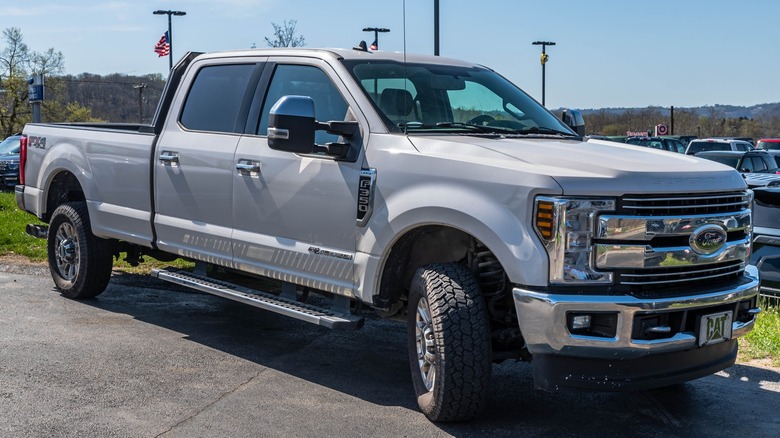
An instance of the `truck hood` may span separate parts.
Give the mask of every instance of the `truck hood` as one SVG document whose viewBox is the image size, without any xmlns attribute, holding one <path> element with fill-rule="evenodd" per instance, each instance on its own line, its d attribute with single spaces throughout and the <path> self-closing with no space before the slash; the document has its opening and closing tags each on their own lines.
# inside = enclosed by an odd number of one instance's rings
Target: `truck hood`
<svg viewBox="0 0 780 438">
<path fill-rule="evenodd" d="M 554 179 L 567 195 L 615 195 L 650 192 L 657 193 L 702 192 L 727 191 L 747 188 L 743 178 L 735 169 L 715 162 L 681 154 L 614 142 L 595 140 L 586 141 L 542 138 L 515 138 L 457 135 L 437 136 L 409 136 L 410 141 L 421 154 L 449 157 L 479 165 L 515 169 L 522 172 L 548 176 Z"/>
</svg>

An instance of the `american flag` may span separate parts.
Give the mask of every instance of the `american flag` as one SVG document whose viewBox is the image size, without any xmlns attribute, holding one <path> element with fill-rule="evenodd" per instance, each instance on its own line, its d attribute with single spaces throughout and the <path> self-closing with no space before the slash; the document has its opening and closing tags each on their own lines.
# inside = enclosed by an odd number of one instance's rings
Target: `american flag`
<svg viewBox="0 0 780 438">
<path fill-rule="evenodd" d="M 155 46 L 154 50 L 158 55 L 160 57 L 168 56 L 170 52 L 170 45 L 168 36 L 168 32 L 166 31 Z"/>
<path fill-rule="evenodd" d="M 370 45 L 369 49 L 374 51 L 378 50 L 378 42 L 377 40 L 373 40 L 375 41 Z"/>
</svg>

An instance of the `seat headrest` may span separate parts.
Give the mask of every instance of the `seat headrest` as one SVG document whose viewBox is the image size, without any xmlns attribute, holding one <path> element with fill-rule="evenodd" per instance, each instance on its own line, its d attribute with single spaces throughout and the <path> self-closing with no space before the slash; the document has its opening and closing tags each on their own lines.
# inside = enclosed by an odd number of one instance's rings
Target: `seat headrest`
<svg viewBox="0 0 780 438">
<path fill-rule="evenodd" d="M 413 108 L 414 102 L 411 94 L 408 90 L 402 89 L 395 89 L 389 88 L 383 90 L 380 96 L 379 105 L 388 116 L 406 116 L 410 114 Z"/>
</svg>

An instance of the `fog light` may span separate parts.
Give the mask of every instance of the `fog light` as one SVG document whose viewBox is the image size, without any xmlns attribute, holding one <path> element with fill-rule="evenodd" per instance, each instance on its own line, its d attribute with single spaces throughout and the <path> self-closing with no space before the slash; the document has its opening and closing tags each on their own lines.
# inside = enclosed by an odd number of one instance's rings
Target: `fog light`
<svg viewBox="0 0 780 438">
<path fill-rule="evenodd" d="M 571 322 L 571 331 L 583 330 L 588 330 L 591 326 L 591 315 L 587 314 L 585 315 L 573 315 Z"/>
</svg>

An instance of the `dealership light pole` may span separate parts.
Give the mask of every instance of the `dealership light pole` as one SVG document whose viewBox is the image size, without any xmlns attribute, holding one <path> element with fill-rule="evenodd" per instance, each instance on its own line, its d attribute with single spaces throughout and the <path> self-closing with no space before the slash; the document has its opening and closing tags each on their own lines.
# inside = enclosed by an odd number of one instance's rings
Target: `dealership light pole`
<svg viewBox="0 0 780 438">
<path fill-rule="evenodd" d="M 172 22 L 171 17 L 175 15 L 176 16 L 183 16 L 187 13 L 183 11 L 163 10 L 157 10 L 152 13 L 158 15 L 168 15 L 168 27 L 169 61 L 169 70 L 173 69 L 172 68 L 173 62 L 173 53 L 172 30 Z"/>
<path fill-rule="evenodd" d="M 542 45 L 542 53 L 540 59 L 542 67 L 542 105 L 545 106 L 545 66 L 548 59 L 548 55 L 546 53 L 546 46 L 553 46 L 557 44 L 555 42 L 545 41 L 536 41 L 531 44 L 536 45 Z"/>
<path fill-rule="evenodd" d="M 372 50 L 378 50 L 379 48 L 378 35 L 380 33 L 385 33 L 390 32 L 390 29 L 385 28 L 371 27 L 362 28 L 364 32 L 374 32 L 374 42 L 371 46 Z"/>
<path fill-rule="evenodd" d="M 440 52 L 439 47 L 440 49 L 439 28 L 439 0 L 434 0 L 434 56 L 439 56 Z"/>
</svg>

